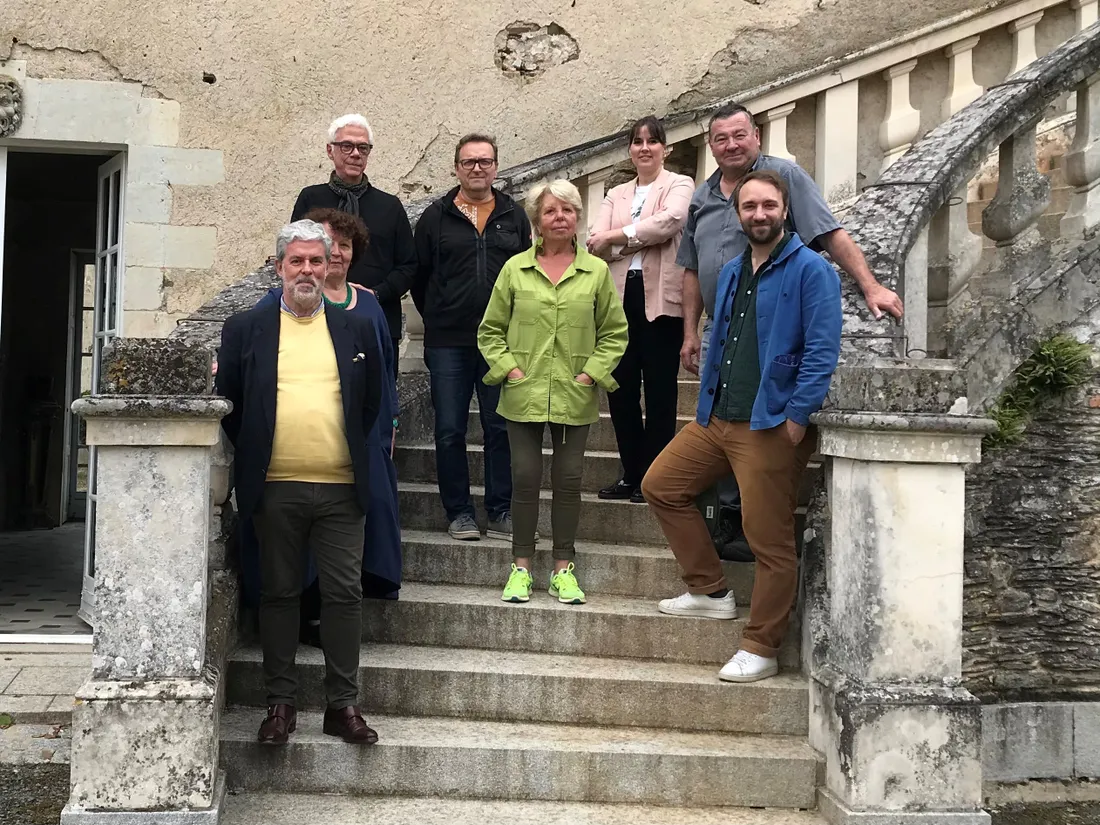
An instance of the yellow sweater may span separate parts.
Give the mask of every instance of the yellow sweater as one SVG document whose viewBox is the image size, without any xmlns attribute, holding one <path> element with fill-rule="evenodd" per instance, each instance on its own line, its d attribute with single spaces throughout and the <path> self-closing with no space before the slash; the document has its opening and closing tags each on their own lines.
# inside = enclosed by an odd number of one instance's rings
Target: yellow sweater
<svg viewBox="0 0 1100 825">
<path fill-rule="evenodd" d="M 318 483 L 354 483 L 354 474 L 347 441 L 340 382 L 335 353 L 323 310 L 311 318 L 298 318 L 282 309 L 280 318 L 275 426 L 271 457 L 266 476 L 266 481 L 292 481 Z"/>
</svg>

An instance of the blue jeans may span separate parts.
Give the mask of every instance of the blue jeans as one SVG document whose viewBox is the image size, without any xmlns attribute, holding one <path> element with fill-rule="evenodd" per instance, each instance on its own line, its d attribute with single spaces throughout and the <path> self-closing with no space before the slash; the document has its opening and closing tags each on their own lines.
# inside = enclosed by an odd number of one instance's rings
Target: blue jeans
<svg viewBox="0 0 1100 825">
<path fill-rule="evenodd" d="M 466 450 L 466 434 L 472 397 L 476 388 L 484 438 L 485 506 L 490 520 L 498 520 L 510 512 L 512 489 L 510 448 L 505 420 L 496 412 L 500 394 L 500 386 L 488 386 L 482 381 L 489 367 L 476 347 L 425 347 L 425 362 L 430 373 L 431 393 L 435 416 L 435 436 L 437 475 L 441 499 L 449 522 L 464 514 L 474 516 L 475 510 L 470 492 L 469 469 Z"/>
</svg>

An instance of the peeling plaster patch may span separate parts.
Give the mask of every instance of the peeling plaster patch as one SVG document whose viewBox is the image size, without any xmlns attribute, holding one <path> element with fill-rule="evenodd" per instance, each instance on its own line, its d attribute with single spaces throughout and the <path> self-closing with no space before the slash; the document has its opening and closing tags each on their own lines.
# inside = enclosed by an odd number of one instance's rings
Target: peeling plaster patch
<svg viewBox="0 0 1100 825">
<path fill-rule="evenodd" d="M 577 41 L 559 25 L 553 22 L 543 25 L 528 21 L 516 21 L 500 31 L 495 38 L 496 64 L 505 74 L 517 74 L 523 76 L 536 76 L 551 68 L 579 58 L 580 50 Z"/>
<path fill-rule="evenodd" d="M 444 124 L 439 124 L 435 135 L 427 144 L 408 173 L 400 179 L 400 196 L 413 200 L 432 195 L 434 191 L 433 181 L 446 181 L 447 188 L 453 184 L 453 149 L 460 136 L 449 130 Z"/>
</svg>

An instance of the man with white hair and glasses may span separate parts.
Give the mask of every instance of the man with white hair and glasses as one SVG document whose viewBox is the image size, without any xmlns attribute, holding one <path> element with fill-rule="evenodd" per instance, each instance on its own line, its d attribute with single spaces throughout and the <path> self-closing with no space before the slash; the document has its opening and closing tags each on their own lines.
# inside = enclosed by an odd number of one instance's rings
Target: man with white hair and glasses
<svg viewBox="0 0 1100 825">
<path fill-rule="evenodd" d="M 334 166 L 328 182 L 305 187 L 297 197 L 290 220 L 297 221 L 313 208 L 334 208 L 358 216 L 368 228 L 369 244 L 365 254 L 356 258 L 348 273 L 348 292 L 341 307 L 350 304 L 352 284 L 362 285 L 373 293 L 384 311 L 394 345 L 394 370 L 396 374 L 399 345 L 402 333 L 401 299 L 413 284 L 417 262 L 412 232 L 404 206 L 396 196 L 379 190 L 370 183 L 365 171 L 374 143 L 374 133 L 366 118 L 359 114 L 348 114 L 334 120 L 329 128 L 327 154 Z"/>
</svg>

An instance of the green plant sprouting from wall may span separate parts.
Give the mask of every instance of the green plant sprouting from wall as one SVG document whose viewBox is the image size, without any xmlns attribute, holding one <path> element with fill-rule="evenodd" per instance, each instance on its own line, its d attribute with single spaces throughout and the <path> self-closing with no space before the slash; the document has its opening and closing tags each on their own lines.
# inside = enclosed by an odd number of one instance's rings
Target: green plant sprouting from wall
<svg viewBox="0 0 1100 825">
<path fill-rule="evenodd" d="M 1092 377 L 1091 346 L 1066 335 L 1058 335 L 1045 341 L 1036 343 L 1030 355 L 1015 371 L 1009 383 L 990 412 L 990 417 L 998 424 L 998 430 L 985 438 L 985 447 L 990 448 L 1009 446 L 1021 442 L 1033 414 L 1046 402 L 1059 398 L 1069 391 L 1083 385 Z"/>
</svg>

